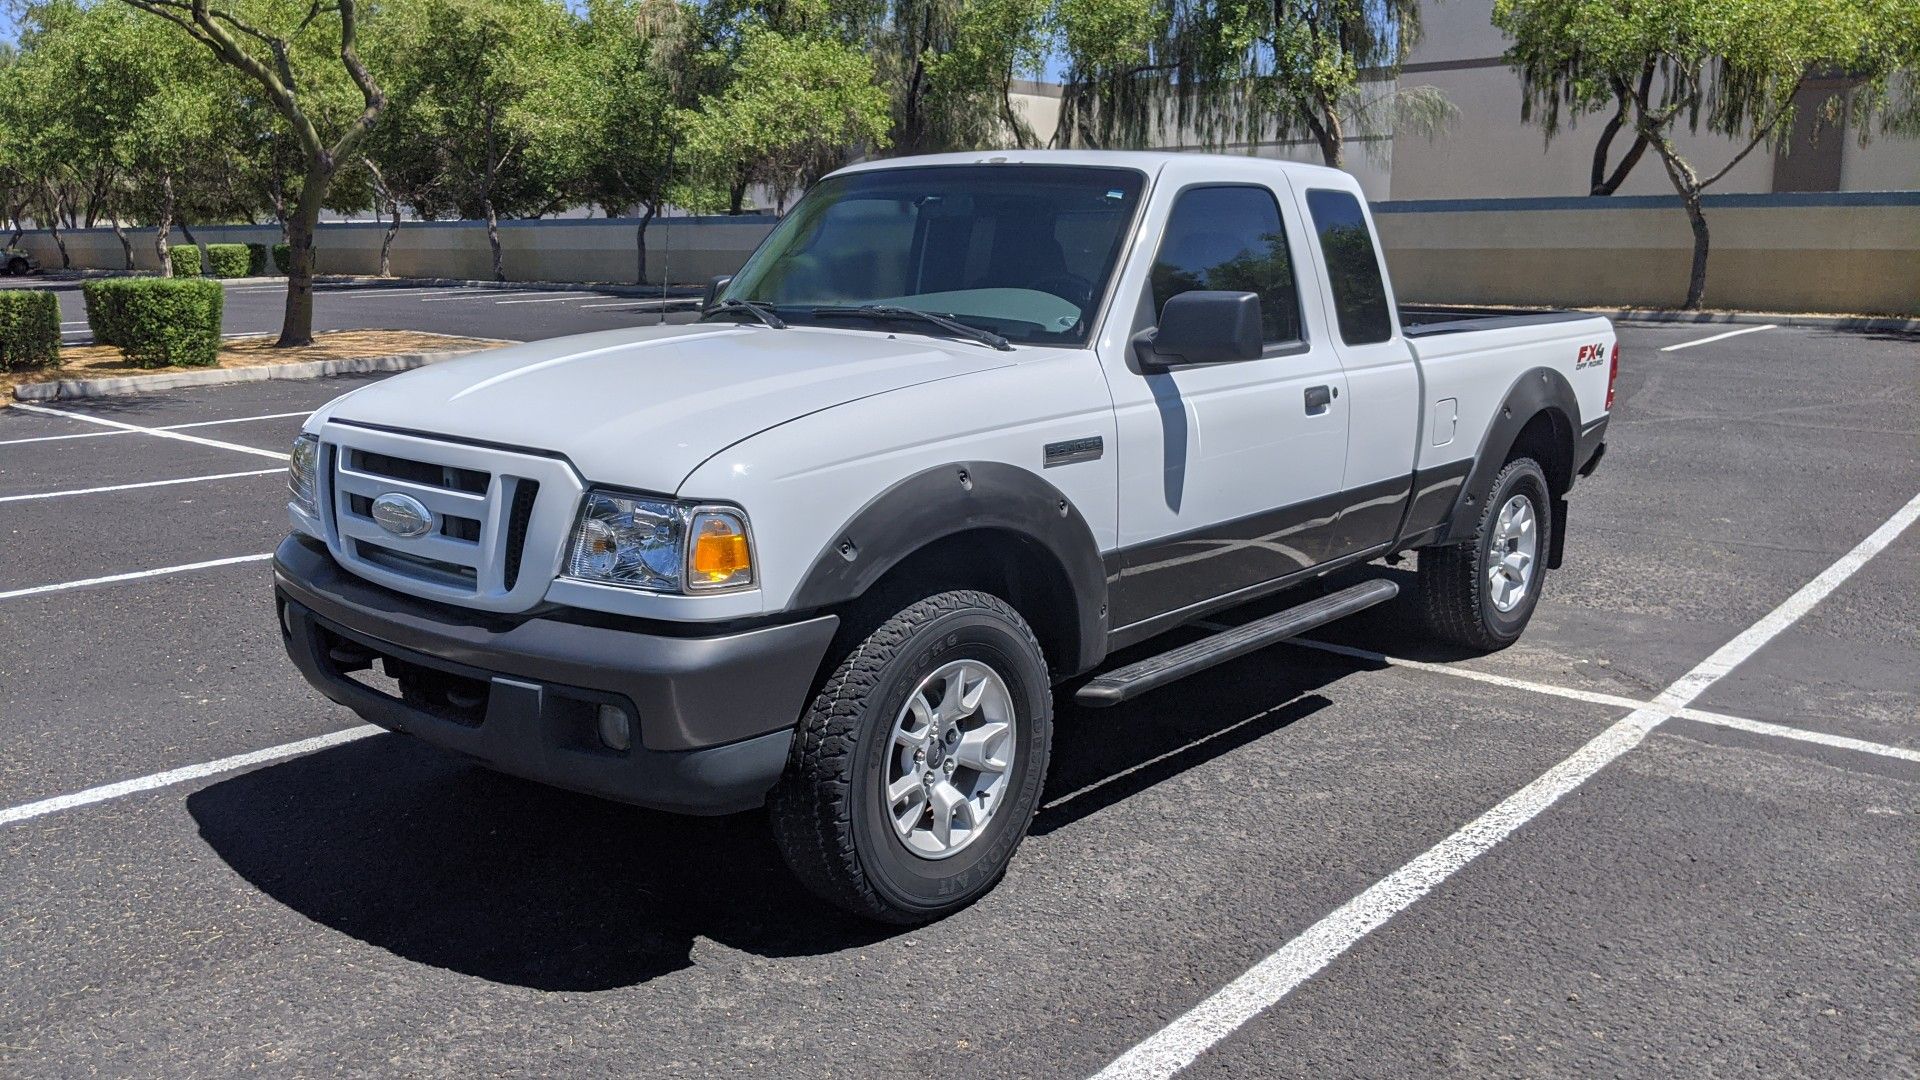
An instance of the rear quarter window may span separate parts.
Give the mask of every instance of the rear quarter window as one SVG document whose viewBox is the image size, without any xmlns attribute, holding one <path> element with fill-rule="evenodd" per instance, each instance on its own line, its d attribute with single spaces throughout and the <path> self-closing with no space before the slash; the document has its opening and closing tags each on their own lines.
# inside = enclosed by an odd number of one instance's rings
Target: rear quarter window
<svg viewBox="0 0 1920 1080">
<path fill-rule="evenodd" d="M 1348 192 L 1315 188 L 1307 192 L 1307 202 L 1326 265 L 1342 340 L 1351 346 L 1384 342 L 1392 337 L 1392 324 L 1382 275 L 1373 238 L 1358 200 Z"/>
</svg>

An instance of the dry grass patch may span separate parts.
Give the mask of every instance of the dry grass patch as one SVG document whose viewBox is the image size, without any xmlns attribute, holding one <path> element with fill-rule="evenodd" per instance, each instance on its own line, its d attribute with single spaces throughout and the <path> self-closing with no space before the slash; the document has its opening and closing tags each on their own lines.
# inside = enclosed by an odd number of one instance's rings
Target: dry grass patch
<svg viewBox="0 0 1920 1080">
<path fill-rule="evenodd" d="M 275 335 L 229 339 L 223 343 L 217 364 L 210 367 L 139 367 L 129 364 L 116 346 L 62 346 L 59 367 L 17 372 L 0 372 L 0 404 L 10 403 L 17 385 L 68 379 L 105 378 L 358 358 L 420 352 L 477 351 L 500 346 L 502 342 L 413 331 L 377 330 L 354 330 L 317 333 L 313 345 L 283 349 L 274 347 Z"/>
</svg>

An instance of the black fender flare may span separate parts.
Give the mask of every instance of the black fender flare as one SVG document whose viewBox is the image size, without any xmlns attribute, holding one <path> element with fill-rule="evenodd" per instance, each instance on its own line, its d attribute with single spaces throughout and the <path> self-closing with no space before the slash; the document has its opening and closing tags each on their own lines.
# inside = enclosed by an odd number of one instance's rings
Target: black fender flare
<svg viewBox="0 0 1920 1080">
<path fill-rule="evenodd" d="M 1095 666 L 1106 654 L 1108 605 L 1105 563 L 1091 529 L 1073 502 L 1046 480 L 1023 468 L 1000 462 L 957 462 L 930 468 L 897 482 L 862 507 L 832 537 L 807 570 L 794 594 L 791 607 L 798 610 L 824 609 L 858 598 L 902 561 L 934 542 L 969 531 L 990 530 L 1011 533 L 1048 552 L 1063 571 L 1071 590 L 1079 654 L 1061 667 L 1079 671 Z"/>
<path fill-rule="evenodd" d="M 1564 458 L 1571 464 L 1575 449 L 1573 440 L 1581 429 L 1578 399 L 1565 376 L 1551 368 L 1537 367 L 1523 373 L 1508 390 L 1486 430 L 1472 466 L 1449 515 L 1448 524 L 1436 544 L 1460 543 L 1470 537 L 1480 510 L 1475 501 L 1502 468 L 1522 429 L 1540 412 L 1558 412 L 1570 435 Z M 1570 486 L 1570 476 L 1548 477 L 1558 494 Z M 1557 546 L 1562 529 L 1554 529 L 1554 541 Z"/>
</svg>

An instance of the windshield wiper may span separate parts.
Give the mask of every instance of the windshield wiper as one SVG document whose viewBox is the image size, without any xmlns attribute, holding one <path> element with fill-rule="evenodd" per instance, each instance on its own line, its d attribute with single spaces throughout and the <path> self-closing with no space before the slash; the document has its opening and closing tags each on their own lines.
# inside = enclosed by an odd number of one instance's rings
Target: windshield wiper
<svg viewBox="0 0 1920 1080">
<path fill-rule="evenodd" d="M 762 302 L 738 299 L 728 299 L 718 302 L 701 314 L 700 319 L 702 321 L 715 314 L 744 311 L 749 313 L 767 326 L 774 329 L 786 329 L 788 325 L 771 306 Z"/>
<path fill-rule="evenodd" d="M 881 319 L 916 319 L 939 327 L 957 335 L 986 344 L 1001 351 L 1012 351 L 1013 347 L 1005 337 L 991 331 L 970 325 L 955 319 L 918 309 L 899 305 L 868 304 L 856 306 L 826 306 L 812 308 L 812 314 L 817 317 L 857 317 Z"/>
</svg>

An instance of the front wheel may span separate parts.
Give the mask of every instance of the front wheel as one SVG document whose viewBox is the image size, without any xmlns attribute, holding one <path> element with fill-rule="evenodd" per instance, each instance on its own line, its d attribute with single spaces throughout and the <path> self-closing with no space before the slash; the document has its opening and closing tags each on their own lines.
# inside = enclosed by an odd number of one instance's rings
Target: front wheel
<svg viewBox="0 0 1920 1080">
<path fill-rule="evenodd" d="M 935 594 L 899 611 L 854 646 L 817 693 L 799 726 L 786 772 L 768 798 L 774 836 L 788 865 L 813 892 L 853 913 L 887 922 L 914 923 L 941 917 L 974 901 L 997 883 L 1024 837 L 1038 803 L 1050 749 L 1052 698 L 1044 657 L 1030 628 L 1018 613 L 999 598 L 972 590 Z"/>
<path fill-rule="evenodd" d="M 30 268 L 25 259 L 15 257 L 6 264 L 7 274 L 11 276 L 24 276 L 28 273 Z"/>
<path fill-rule="evenodd" d="M 1418 591 L 1422 614 L 1430 632 L 1445 641 L 1482 651 L 1502 650 L 1520 637 L 1536 608 L 1545 580 L 1552 522 L 1550 492 L 1542 467 L 1530 457 L 1511 460 L 1494 478 L 1481 503 L 1475 531 L 1468 543 L 1421 550 L 1419 558 Z"/>
</svg>

